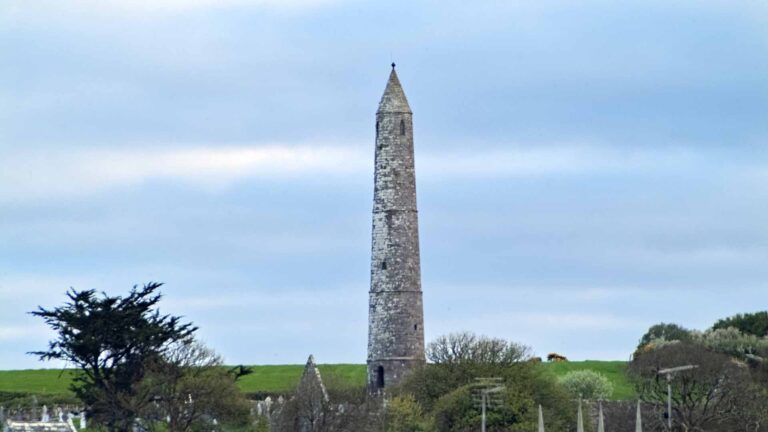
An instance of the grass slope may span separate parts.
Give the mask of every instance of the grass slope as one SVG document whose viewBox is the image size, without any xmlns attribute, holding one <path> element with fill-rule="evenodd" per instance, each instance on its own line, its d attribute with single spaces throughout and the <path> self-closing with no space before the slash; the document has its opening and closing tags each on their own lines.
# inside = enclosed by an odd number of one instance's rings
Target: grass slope
<svg viewBox="0 0 768 432">
<path fill-rule="evenodd" d="M 47 395 L 70 395 L 68 387 L 72 377 L 72 371 L 64 370 L 39 369 L 41 370 L 26 370 L 0 371 L 0 392 L 12 392 Z M 285 393 L 295 389 L 304 367 L 303 365 L 261 365 L 252 367 L 254 373 L 242 378 L 239 383 L 241 389 L 247 393 Z M 542 365 L 558 377 L 574 370 L 591 369 L 607 376 L 614 385 L 613 399 L 621 400 L 634 398 L 634 392 L 624 375 L 626 361 L 580 361 L 576 362 L 546 363 Z M 320 365 L 319 369 L 324 381 L 328 387 L 363 386 L 366 379 L 366 366 L 359 364 L 336 364 L 334 365 Z"/>
<path fill-rule="evenodd" d="M 560 362 L 546 363 L 546 367 L 558 377 L 562 376 L 572 371 L 581 370 L 592 370 L 600 373 L 606 376 L 612 383 L 614 387 L 614 392 L 611 399 L 616 400 L 625 400 L 634 399 L 636 396 L 634 389 L 626 378 L 625 373 L 628 362 L 622 361 L 598 361 L 588 360 L 586 361 Z"/>
<path fill-rule="evenodd" d="M 71 370 L 38 369 L 36 370 L 22 370 L 0 371 L 0 391 L 5 392 L 13 392 L 43 394 L 49 395 L 70 393 L 68 387 L 71 381 L 73 373 Z"/>
<path fill-rule="evenodd" d="M 261 392 L 276 393 L 285 393 L 295 389 L 303 371 L 305 365 L 263 365 L 259 366 L 251 366 L 254 372 L 240 379 L 239 386 L 245 393 L 257 393 Z M 329 387 L 352 386 L 363 386 L 366 381 L 366 366 L 358 364 L 335 364 L 331 365 L 319 365 L 319 369 L 324 382 Z"/>
</svg>

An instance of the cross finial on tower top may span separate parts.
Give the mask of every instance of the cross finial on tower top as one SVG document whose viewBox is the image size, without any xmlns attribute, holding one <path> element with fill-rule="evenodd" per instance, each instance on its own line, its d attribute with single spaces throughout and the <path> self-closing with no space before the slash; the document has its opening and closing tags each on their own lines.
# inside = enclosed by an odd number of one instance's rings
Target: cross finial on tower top
<svg viewBox="0 0 768 432">
<path fill-rule="evenodd" d="M 391 65 L 393 69 L 397 66 L 396 65 L 395 62 L 392 62 Z"/>
</svg>

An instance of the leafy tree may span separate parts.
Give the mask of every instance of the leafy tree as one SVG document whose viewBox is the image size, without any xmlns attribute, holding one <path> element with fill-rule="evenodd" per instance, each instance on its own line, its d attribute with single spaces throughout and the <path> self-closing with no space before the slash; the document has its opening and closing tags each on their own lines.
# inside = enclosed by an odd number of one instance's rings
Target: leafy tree
<svg viewBox="0 0 768 432">
<path fill-rule="evenodd" d="M 504 400 L 499 423 L 511 428 L 526 425 L 535 420 L 535 414 L 528 409 L 529 403 L 542 404 L 547 414 L 552 430 L 564 429 L 571 416 L 569 396 L 563 387 L 559 385 L 554 377 L 539 363 L 531 361 L 526 347 L 507 341 L 478 336 L 470 333 L 458 333 L 438 338 L 427 346 L 427 357 L 432 362 L 414 371 L 405 378 L 397 392 L 412 395 L 417 403 L 434 417 L 438 431 L 461 430 L 462 418 L 472 423 L 479 412 L 476 405 L 469 407 L 465 393 L 470 391 L 477 378 L 498 377 L 510 393 Z M 473 423 L 476 429 L 478 423 Z"/>
<path fill-rule="evenodd" d="M 486 410 L 486 423 L 488 431 L 529 431 L 535 429 L 537 420 L 537 411 L 536 404 L 531 395 L 513 388 L 506 388 L 497 398 L 498 403 Z M 435 423 L 439 431 L 462 432 L 476 431 L 481 422 L 481 410 L 476 401 L 477 395 L 475 385 L 466 385 L 444 396 L 437 402 L 435 410 Z M 550 428 L 554 429 L 551 424 Z"/>
<path fill-rule="evenodd" d="M 431 430 L 429 422 L 422 408 L 411 395 L 405 395 L 403 396 L 396 396 L 389 401 L 386 407 L 384 432 L 425 432 Z"/>
<path fill-rule="evenodd" d="M 93 290 L 77 291 L 73 289 L 67 292 L 68 301 L 64 305 L 51 309 L 40 307 L 31 314 L 42 318 L 57 334 L 57 338 L 49 342 L 48 350 L 32 352 L 42 360 L 63 360 L 77 367 L 80 372 L 71 385 L 72 392 L 85 404 L 90 418 L 106 427 L 110 431 L 130 431 L 136 418 L 151 402 L 151 395 L 138 385 L 146 375 L 148 364 L 162 357 L 174 343 L 189 338 L 197 329 L 189 323 L 182 323 L 180 317 L 160 314 L 157 305 L 161 298 L 158 290 L 163 284 L 151 282 L 140 288 L 134 286 L 126 297 L 109 296 L 105 293 L 99 295 Z"/>
<path fill-rule="evenodd" d="M 581 398 L 589 400 L 604 400 L 609 398 L 613 392 L 613 385 L 605 376 L 597 372 L 590 370 L 577 370 L 568 373 L 559 379 L 560 384 L 566 388 L 574 399 Z"/>
<path fill-rule="evenodd" d="M 723 319 L 717 321 L 712 328 L 713 330 L 724 329 L 731 327 L 733 327 L 745 334 L 753 335 L 759 337 L 764 337 L 768 336 L 768 311 L 759 311 L 761 312 L 739 314 Z"/>
<path fill-rule="evenodd" d="M 691 332 L 683 327 L 676 324 L 668 323 L 660 323 L 650 327 L 648 331 L 642 336 L 637 348 L 640 350 L 654 340 L 660 339 L 666 341 L 687 341 L 691 339 Z"/>
</svg>

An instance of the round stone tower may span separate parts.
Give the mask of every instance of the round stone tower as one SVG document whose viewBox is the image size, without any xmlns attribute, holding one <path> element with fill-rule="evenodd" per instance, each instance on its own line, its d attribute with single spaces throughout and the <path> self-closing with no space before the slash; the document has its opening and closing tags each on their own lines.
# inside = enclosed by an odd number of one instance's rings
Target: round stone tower
<svg viewBox="0 0 768 432">
<path fill-rule="evenodd" d="M 420 275 L 420 262 L 415 180 L 412 113 L 400 83 L 393 63 L 391 73 L 376 114 L 375 182 L 374 193 L 370 297 L 369 304 L 368 375 L 369 388 L 373 393 L 398 383 L 410 370 L 425 362 L 423 322 L 423 308 Z"/>
</svg>

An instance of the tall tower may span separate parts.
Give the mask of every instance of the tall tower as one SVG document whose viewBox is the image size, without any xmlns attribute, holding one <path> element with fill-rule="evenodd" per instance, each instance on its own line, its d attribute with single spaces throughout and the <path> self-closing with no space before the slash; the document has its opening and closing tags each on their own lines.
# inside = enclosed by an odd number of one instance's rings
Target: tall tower
<svg viewBox="0 0 768 432">
<path fill-rule="evenodd" d="M 415 181 L 412 113 L 392 63 L 392 70 L 376 114 L 376 138 L 371 273 L 371 283 L 369 297 L 368 382 L 371 391 L 379 391 L 385 387 L 397 384 L 413 368 L 425 362 L 423 323 L 423 307 L 420 274 L 420 261 Z"/>
</svg>

